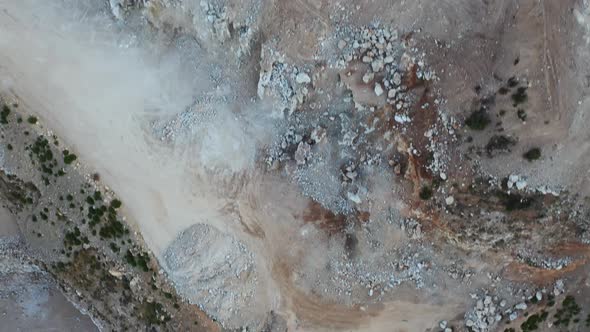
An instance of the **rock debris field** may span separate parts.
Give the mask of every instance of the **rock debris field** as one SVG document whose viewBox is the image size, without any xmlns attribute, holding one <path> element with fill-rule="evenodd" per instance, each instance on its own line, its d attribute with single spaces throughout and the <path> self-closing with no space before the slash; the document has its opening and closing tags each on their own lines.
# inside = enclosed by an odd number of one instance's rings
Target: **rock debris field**
<svg viewBox="0 0 590 332">
<path fill-rule="evenodd" d="M 44 285 L 58 289 L 69 302 L 51 323 L 69 330 L 94 324 L 98 330 L 215 331 L 584 331 L 590 329 L 590 235 L 588 113 L 590 5 L 587 0 L 547 1 L 388 1 L 144 0 L 72 1 L 0 0 L 0 201 L 10 223 L 0 224 L 0 283 L 7 285 L 0 302 L 6 315 L 20 316 L 36 298 L 48 296 Z M 40 291 L 27 291 L 12 277 L 23 273 Z M 12 298 L 27 299 L 18 312 L 2 301 Z M 38 324 L 19 318 L 14 329 Z M 66 316 L 80 309 L 80 318 L 68 322 Z"/>
</svg>

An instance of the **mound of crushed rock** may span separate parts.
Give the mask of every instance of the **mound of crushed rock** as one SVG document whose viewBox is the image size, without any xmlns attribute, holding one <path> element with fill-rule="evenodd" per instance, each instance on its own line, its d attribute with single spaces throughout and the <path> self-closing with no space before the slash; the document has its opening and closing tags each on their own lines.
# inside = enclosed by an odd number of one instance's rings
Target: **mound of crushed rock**
<svg viewBox="0 0 590 332">
<path fill-rule="evenodd" d="M 232 237 L 206 224 L 196 224 L 181 232 L 178 236 L 164 252 L 164 265 L 178 292 L 192 303 L 198 305 L 209 314 L 228 328 L 237 328 L 244 325 L 253 318 L 243 312 L 252 300 L 256 286 L 256 275 L 252 255 L 243 244 Z"/>
</svg>

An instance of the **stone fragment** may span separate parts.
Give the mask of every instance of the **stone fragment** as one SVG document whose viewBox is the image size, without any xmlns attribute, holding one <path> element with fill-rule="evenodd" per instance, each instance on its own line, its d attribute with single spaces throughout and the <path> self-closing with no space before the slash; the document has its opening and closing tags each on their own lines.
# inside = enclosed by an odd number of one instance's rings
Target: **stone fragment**
<svg viewBox="0 0 590 332">
<path fill-rule="evenodd" d="M 306 74 L 307 73 L 301 72 L 297 74 L 296 78 L 296 82 L 299 84 L 307 84 L 311 82 L 311 78 Z"/>
<path fill-rule="evenodd" d="M 376 95 L 376 96 L 380 96 L 382 95 L 384 91 L 383 88 L 382 88 L 380 83 L 375 83 L 374 91 Z"/>
</svg>

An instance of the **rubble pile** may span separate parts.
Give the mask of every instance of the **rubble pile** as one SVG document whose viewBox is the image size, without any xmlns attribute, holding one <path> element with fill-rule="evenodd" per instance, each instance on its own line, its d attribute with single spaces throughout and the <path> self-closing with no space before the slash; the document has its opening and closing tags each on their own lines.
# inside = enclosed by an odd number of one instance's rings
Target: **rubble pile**
<svg viewBox="0 0 590 332">
<path fill-rule="evenodd" d="M 421 224 L 417 221 L 413 219 L 409 218 L 410 219 L 401 219 L 399 220 L 400 228 L 407 233 L 410 238 L 414 239 L 418 239 L 422 237 Z"/>
<path fill-rule="evenodd" d="M 435 74 L 426 65 L 424 57 L 413 44 L 410 37 L 400 38 L 397 31 L 383 27 L 370 26 L 356 29 L 342 28 L 338 35 L 344 35 L 335 45 L 342 56 L 334 67 L 338 69 L 343 82 L 326 89 L 318 80 L 325 75 L 299 68 L 292 64 L 268 43 L 263 45 L 258 95 L 262 99 L 274 100 L 276 105 L 275 115 L 286 122 L 284 133 L 269 146 L 264 159 L 269 170 L 287 170 L 287 175 L 299 184 L 305 194 L 337 213 L 349 213 L 369 199 L 366 195 L 372 185 L 366 175 L 376 172 L 403 176 L 402 170 L 409 154 L 431 153 L 433 157 L 427 167 L 436 173 L 443 173 L 448 156 L 442 151 L 448 148 L 448 142 L 440 138 L 453 131 L 453 120 L 446 117 L 444 122 L 439 119 L 438 107 L 444 102 L 436 97 L 432 102 L 417 103 L 421 98 L 411 90 L 415 84 L 426 84 L 437 79 Z M 419 135 L 427 138 L 427 145 L 418 148 L 404 143 L 408 138 L 403 136 L 411 131 L 413 112 L 424 112 L 430 108 L 435 109 L 435 124 Z M 367 70 L 362 75 L 362 84 L 369 86 L 374 93 L 369 99 L 359 98 L 360 92 L 349 79 L 352 74 L 348 67 L 359 65 Z M 322 188 L 333 188 L 326 194 Z M 325 105 L 318 100 L 329 100 Z M 322 183 L 321 188 L 317 188 L 316 183 Z M 387 101 L 384 105 L 380 100 Z"/>
<path fill-rule="evenodd" d="M 431 272 L 431 264 L 419 250 L 407 248 L 384 253 L 381 259 L 370 257 L 351 260 L 344 256 L 330 261 L 330 267 L 331 273 L 329 282 L 316 285 L 319 291 L 329 296 L 333 295 L 344 296 L 354 300 L 358 295 L 353 292 L 364 289 L 369 300 L 378 300 L 402 284 L 409 283 L 418 288 L 424 288 L 426 275 Z"/>
<path fill-rule="evenodd" d="M 486 295 L 479 297 L 475 295 L 476 300 L 475 307 L 465 314 L 465 325 L 473 331 L 478 332 L 492 331 L 503 318 L 503 313 L 505 312 L 506 302 L 505 300 L 500 300 L 497 296 Z"/>
<path fill-rule="evenodd" d="M 257 286 L 257 278 L 252 255 L 243 244 L 230 236 L 222 233 L 216 229 L 204 224 L 195 224 L 182 232 L 164 252 L 164 266 L 176 288 L 178 292 L 190 302 L 198 305 L 229 328 L 247 325 L 260 317 L 247 317 L 247 307 L 254 297 Z"/>
<path fill-rule="evenodd" d="M 262 99 L 268 98 L 275 102 L 275 112 L 277 112 L 277 117 L 282 118 L 284 110 L 290 116 L 304 101 L 309 92 L 308 86 L 311 82 L 310 76 L 302 69 L 288 63 L 284 57 L 269 44 L 265 44 L 262 48 L 261 59 L 261 68 L 257 91 L 258 97 Z"/>
<path fill-rule="evenodd" d="M 411 94 L 408 94 L 409 84 L 414 84 L 413 80 L 431 81 L 436 79 L 434 72 L 427 68 L 423 58 L 424 54 L 411 55 L 417 53 L 417 49 L 409 47 L 409 39 L 400 39 L 398 31 L 383 27 L 374 27 L 370 26 L 354 30 L 351 36 L 347 36 L 337 42 L 337 46 L 342 51 L 343 55 L 336 65 L 340 68 L 345 68 L 352 62 L 360 61 L 366 65 L 367 69 L 362 76 L 362 82 L 372 86 L 376 97 L 384 96 L 389 104 L 393 105 L 397 110 L 408 109 L 412 104 Z M 411 122 L 407 114 L 396 114 L 395 118 L 398 123 Z M 423 105 L 424 109 L 429 105 Z"/>
<path fill-rule="evenodd" d="M 553 257 L 547 257 L 540 255 L 531 253 L 524 251 L 522 251 L 517 254 L 517 258 L 528 265 L 539 268 L 547 270 L 560 270 L 566 267 L 574 260 L 570 257 L 555 258 Z"/>
<path fill-rule="evenodd" d="M 522 316 L 528 316 L 527 311 L 530 303 L 537 303 L 545 299 L 547 293 L 549 293 L 548 298 L 558 296 L 565 293 L 564 281 L 560 279 L 556 281 L 552 291 L 550 291 L 544 288 L 535 290 L 521 289 L 516 292 L 510 291 L 511 297 L 520 297 L 522 301 L 509 306 L 507 299 L 501 299 L 486 292 L 481 297 L 476 294 L 471 294 L 471 297 L 476 300 L 474 307 L 470 310 L 466 312 L 464 323 L 466 327 L 472 331 L 476 332 L 495 331 L 499 323 L 502 321 L 512 322 Z M 521 296 L 517 294 L 525 294 Z"/>
</svg>

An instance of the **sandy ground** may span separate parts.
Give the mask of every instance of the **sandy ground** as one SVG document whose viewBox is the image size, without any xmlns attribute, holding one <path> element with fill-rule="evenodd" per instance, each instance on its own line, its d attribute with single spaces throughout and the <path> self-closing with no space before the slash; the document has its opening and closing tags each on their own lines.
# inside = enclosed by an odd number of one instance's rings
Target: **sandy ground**
<svg viewBox="0 0 590 332">
<path fill-rule="evenodd" d="M 224 86 L 218 86 L 198 67 L 188 74 L 183 70 L 184 62 L 173 56 L 154 56 L 154 52 L 136 46 L 132 39 L 116 34 L 117 26 L 107 19 L 80 11 L 62 12 L 33 0 L 14 1 L 0 0 L 0 68 L 2 88 L 11 93 L 74 148 L 83 163 L 92 166 L 87 172 L 98 172 L 105 183 L 123 199 L 125 211 L 161 262 L 165 262 L 164 253 L 180 232 L 197 223 L 207 224 L 243 243 L 253 253 L 256 281 L 253 286 L 256 294 L 245 313 L 253 322 L 262 320 L 268 311 L 275 310 L 289 317 L 288 324 L 293 330 L 381 330 L 394 324 L 399 331 L 425 330 L 436 325 L 440 319 L 455 315 L 465 304 L 463 299 L 449 300 L 454 294 L 452 290 L 440 297 L 447 300 L 442 305 L 424 295 L 419 299 L 411 292 L 399 292 L 399 300 L 370 307 L 355 307 L 326 304 L 294 286 L 289 266 L 305 254 L 316 253 L 321 261 L 329 252 L 328 245 L 320 241 L 322 235 L 305 233 L 303 223 L 297 216 L 309 203 L 294 186 L 260 174 L 255 167 L 255 144 L 260 137 L 250 134 L 244 120 L 232 109 L 263 108 L 245 104 L 219 105 L 221 114 L 198 130 L 192 142 L 170 146 L 157 143 L 151 135 L 150 123 L 153 119 L 173 116 L 191 104 L 194 94 L 224 95 Z M 474 4 L 446 1 L 448 16 L 442 16 L 453 23 L 450 31 L 439 30 L 435 21 L 422 19 L 426 31 L 436 36 L 466 33 L 475 22 L 461 22 L 480 10 L 497 13 L 488 23 L 501 27 L 508 19 L 505 13 L 516 12 L 524 18 L 532 10 L 545 20 L 522 28 L 526 36 L 539 27 L 545 27 L 544 49 L 558 49 L 550 45 L 557 37 L 550 38 L 546 21 L 565 14 L 550 5 L 535 6 L 532 1 L 522 2 L 522 8 L 509 1 L 496 1 L 493 6 L 481 8 Z M 483 66 L 465 67 L 465 84 L 451 88 L 469 90 L 494 63 L 490 62 Z M 578 130 L 566 122 L 556 124 L 559 138 L 566 132 L 576 139 L 564 141 L 563 151 L 575 149 L 579 144 Z M 358 21 L 369 21 L 380 10 L 380 4 L 363 3 L 364 13 Z M 419 17 L 424 3 L 419 2 L 399 25 L 413 26 L 412 18 Z M 321 15 L 328 15 L 329 6 L 314 6 L 312 1 L 303 1 L 306 13 L 322 7 Z M 586 157 L 580 152 L 577 159 L 554 165 L 551 170 L 571 165 Z M 450 102 L 458 106 L 473 96 L 460 95 Z M 490 165 L 489 172 L 494 173 L 505 169 L 502 160 L 499 166 Z M 528 64 L 541 67 L 549 54 Z M 271 124 L 263 112 L 261 123 Z M 545 75 L 537 72 L 535 78 L 543 80 Z M 459 11 L 448 9 L 455 6 L 467 9 Z M 200 74 L 204 79 L 195 81 L 194 76 Z M 442 81 L 452 81 L 455 77 L 447 77 Z M 484 53 L 487 49 L 483 46 L 478 52 Z M 547 106 L 541 102 L 536 107 Z"/>
</svg>

